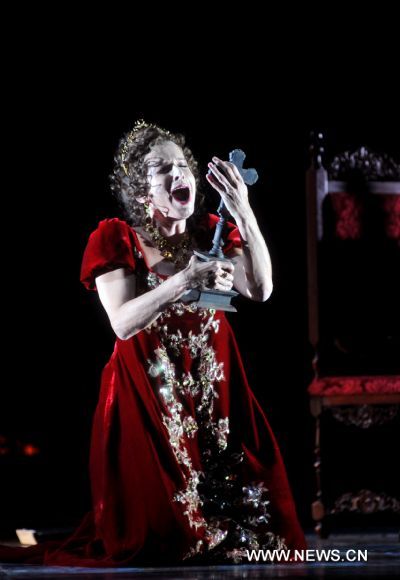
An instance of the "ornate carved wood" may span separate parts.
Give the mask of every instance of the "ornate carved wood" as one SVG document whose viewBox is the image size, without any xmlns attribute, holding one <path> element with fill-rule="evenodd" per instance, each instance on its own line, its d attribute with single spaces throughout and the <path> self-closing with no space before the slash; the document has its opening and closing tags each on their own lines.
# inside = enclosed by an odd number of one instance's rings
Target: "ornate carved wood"
<svg viewBox="0 0 400 580">
<path fill-rule="evenodd" d="M 318 260 L 320 243 L 324 237 L 323 207 L 326 196 L 334 193 L 362 191 L 363 194 L 380 195 L 388 194 L 400 195 L 400 165 L 387 155 L 375 153 L 363 146 L 354 151 L 347 151 L 335 157 L 330 165 L 324 166 L 323 134 L 313 132 L 309 152 L 309 166 L 306 175 L 307 249 L 308 279 L 308 322 L 309 340 L 314 350 L 313 368 L 315 380 L 320 378 L 319 361 L 319 350 L 321 338 L 320 328 L 319 295 L 320 291 L 318 275 L 319 267 Z M 326 526 L 326 516 L 346 512 L 371 513 L 379 511 L 389 511 L 400 513 L 400 501 L 383 493 L 376 493 L 365 489 L 355 494 L 347 493 L 336 500 L 332 509 L 326 508 L 321 481 L 321 470 L 322 466 L 320 441 L 321 435 L 321 415 L 327 408 L 338 421 L 364 429 L 391 421 L 398 413 L 400 406 L 400 392 L 387 393 L 374 393 L 350 394 L 324 396 L 316 394 L 310 397 L 311 412 L 315 420 L 314 466 L 316 482 L 316 498 L 312 505 L 312 516 L 316 524 L 315 530 L 322 537 L 327 537 Z M 337 339 L 339 347 L 343 344 Z"/>
</svg>

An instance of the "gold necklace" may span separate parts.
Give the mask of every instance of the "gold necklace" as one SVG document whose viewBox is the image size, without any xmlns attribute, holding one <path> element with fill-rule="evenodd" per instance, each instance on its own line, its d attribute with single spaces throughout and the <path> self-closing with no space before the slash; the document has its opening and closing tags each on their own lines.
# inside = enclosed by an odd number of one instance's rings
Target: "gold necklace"
<svg viewBox="0 0 400 580">
<path fill-rule="evenodd" d="M 157 226 L 154 225 L 151 217 L 146 210 L 147 215 L 145 221 L 144 229 L 150 236 L 154 244 L 160 251 L 162 257 L 174 263 L 178 268 L 186 266 L 189 259 L 193 252 L 190 241 L 190 236 L 186 230 L 183 237 L 178 244 L 172 244 L 162 235 Z"/>
</svg>

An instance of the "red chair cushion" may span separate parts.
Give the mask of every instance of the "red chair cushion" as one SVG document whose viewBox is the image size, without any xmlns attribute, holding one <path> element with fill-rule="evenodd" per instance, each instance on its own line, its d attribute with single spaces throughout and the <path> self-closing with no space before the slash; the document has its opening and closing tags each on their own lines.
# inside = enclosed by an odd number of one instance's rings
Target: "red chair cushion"
<svg viewBox="0 0 400 580">
<path fill-rule="evenodd" d="M 332 376 L 320 378 L 315 378 L 309 386 L 308 389 L 309 394 L 315 396 L 342 395 L 369 394 L 377 394 L 400 393 L 400 375 L 393 375 L 391 376 Z"/>
<path fill-rule="evenodd" d="M 334 223 L 334 236 L 338 239 L 361 239 L 365 232 L 365 223 L 366 207 L 365 202 L 371 198 L 367 197 L 357 196 L 347 192 L 336 192 L 328 194 L 328 199 L 330 200 Z M 383 230 L 387 238 L 396 240 L 400 240 L 400 195 L 387 193 L 372 196 L 375 203 L 374 209 L 379 211 L 381 215 Z"/>
</svg>

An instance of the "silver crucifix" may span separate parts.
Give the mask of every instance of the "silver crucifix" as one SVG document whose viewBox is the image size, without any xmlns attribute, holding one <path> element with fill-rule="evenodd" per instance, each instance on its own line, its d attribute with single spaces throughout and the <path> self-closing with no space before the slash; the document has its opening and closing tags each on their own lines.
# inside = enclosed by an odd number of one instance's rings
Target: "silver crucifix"
<svg viewBox="0 0 400 580">
<path fill-rule="evenodd" d="M 203 308 L 212 308 L 220 310 L 236 312 L 237 310 L 231 303 L 231 299 L 239 294 L 234 290 L 226 291 L 222 291 L 214 289 L 203 290 L 193 289 L 183 295 L 182 299 L 184 302 L 197 301 L 199 306 Z M 204 261 L 218 260 L 225 262 L 232 261 L 225 257 L 222 248 L 223 245 L 222 238 L 223 229 L 226 222 L 226 218 L 224 214 L 225 206 L 222 198 L 217 211 L 219 220 L 216 226 L 211 249 L 209 252 L 200 252 L 195 250 L 194 254 Z M 257 181 L 258 177 L 257 171 L 254 168 L 246 169 L 242 166 L 246 155 L 241 149 L 235 149 L 229 153 L 229 161 L 236 166 L 244 181 L 248 185 L 252 185 Z"/>
</svg>

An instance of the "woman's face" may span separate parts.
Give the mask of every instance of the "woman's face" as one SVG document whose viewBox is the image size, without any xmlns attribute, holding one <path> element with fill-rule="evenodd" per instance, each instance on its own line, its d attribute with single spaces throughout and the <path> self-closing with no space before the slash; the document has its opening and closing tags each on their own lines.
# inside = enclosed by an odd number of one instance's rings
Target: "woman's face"
<svg viewBox="0 0 400 580">
<path fill-rule="evenodd" d="M 165 141 L 152 147 L 150 152 L 144 158 L 150 187 L 149 192 L 150 206 L 156 219 L 158 211 L 165 217 L 175 220 L 186 219 L 192 215 L 195 207 L 196 185 L 195 178 L 189 167 L 182 150 L 178 145 L 171 141 Z"/>
</svg>

